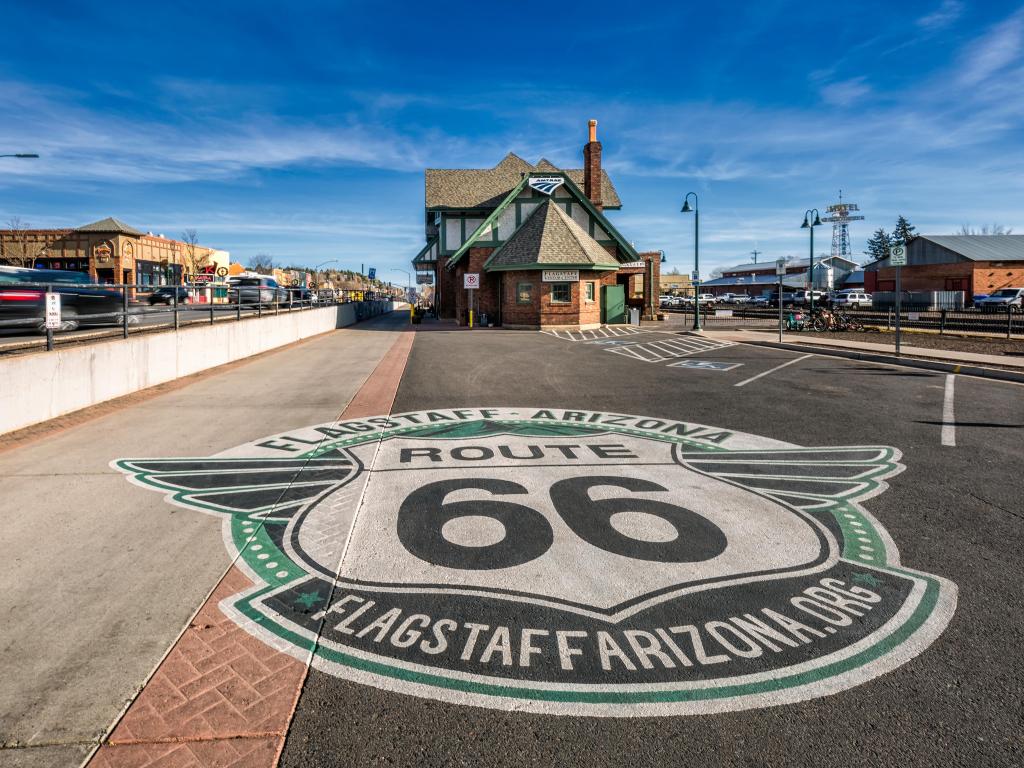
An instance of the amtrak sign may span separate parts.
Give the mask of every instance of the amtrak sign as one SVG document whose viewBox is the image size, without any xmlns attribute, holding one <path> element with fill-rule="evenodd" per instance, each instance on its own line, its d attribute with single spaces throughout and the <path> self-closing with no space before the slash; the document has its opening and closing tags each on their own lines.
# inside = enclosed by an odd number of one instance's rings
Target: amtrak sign
<svg viewBox="0 0 1024 768">
<path fill-rule="evenodd" d="M 613 716 L 683 715 L 770 706 L 836 693 L 888 672 L 923 651 L 942 631 L 955 609 L 956 587 L 945 579 L 901 566 L 896 545 L 863 504 L 885 491 L 887 480 L 902 470 L 897 449 L 874 446 L 807 448 L 710 426 L 622 414 L 537 408 L 468 408 L 394 414 L 292 430 L 208 458 L 122 459 L 113 464 L 134 483 L 164 494 L 168 502 L 223 517 L 227 546 L 254 586 L 221 602 L 221 610 L 252 634 L 330 674 L 392 691 L 462 704 L 550 714 Z"/>
<path fill-rule="evenodd" d="M 553 194 L 555 190 L 564 184 L 564 178 L 557 176 L 549 177 L 531 177 L 529 180 L 529 187 L 549 196 Z"/>
</svg>

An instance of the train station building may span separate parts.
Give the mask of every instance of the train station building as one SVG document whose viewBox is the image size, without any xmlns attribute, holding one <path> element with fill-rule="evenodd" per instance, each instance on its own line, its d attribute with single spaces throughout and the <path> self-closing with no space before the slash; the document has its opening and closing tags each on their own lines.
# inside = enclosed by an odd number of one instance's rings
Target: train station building
<svg viewBox="0 0 1024 768">
<path fill-rule="evenodd" d="M 434 285 L 434 301 L 439 317 L 467 324 L 472 309 L 476 323 L 514 328 L 592 328 L 604 323 L 625 323 L 633 307 L 646 319 L 654 319 L 660 280 L 661 252 L 638 252 L 606 217 L 606 212 L 621 208 L 620 198 L 607 172 L 601 167 L 601 144 L 597 141 L 595 120 L 589 122 L 589 140 L 583 148 L 583 169 L 562 169 L 543 158 L 533 165 L 511 152 L 491 169 L 427 169 L 425 173 L 425 245 L 413 260 L 419 283 Z"/>
</svg>

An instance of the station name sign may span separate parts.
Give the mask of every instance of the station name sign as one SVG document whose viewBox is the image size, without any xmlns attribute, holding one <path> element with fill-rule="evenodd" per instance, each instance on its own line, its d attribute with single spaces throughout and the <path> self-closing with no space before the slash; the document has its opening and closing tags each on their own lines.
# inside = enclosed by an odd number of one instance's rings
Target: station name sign
<svg viewBox="0 0 1024 768">
<path fill-rule="evenodd" d="M 620 269 L 629 268 L 641 268 L 645 267 L 645 263 L 642 259 L 638 261 L 624 263 L 620 263 L 619 266 Z"/>
<path fill-rule="evenodd" d="M 578 282 L 580 278 L 579 274 L 579 270 L 542 270 L 542 282 Z"/>
</svg>

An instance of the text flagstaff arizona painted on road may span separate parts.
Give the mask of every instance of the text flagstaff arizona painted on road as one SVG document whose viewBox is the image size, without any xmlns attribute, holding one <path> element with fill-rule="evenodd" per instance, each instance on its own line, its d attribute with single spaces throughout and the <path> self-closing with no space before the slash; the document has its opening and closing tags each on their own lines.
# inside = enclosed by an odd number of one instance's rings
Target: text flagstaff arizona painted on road
<svg viewBox="0 0 1024 768">
<path fill-rule="evenodd" d="M 886 479 L 902 470 L 899 451 L 885 447 L 802 448 L 767 438 L 672 420 L 587 411 L 487 408 L 414 412 L 320 425 L 278 435 L 207 458 L 125 459 L 113 463 L 135 483 L 162 491 L 172 503 L 224 516 L 227 545 L 255 584 L 221 603 L 221 609 L 252 633 L 302 659 L 312 650 L 314 665 L 333 675 L 403 693 L 494 708 L 569 715 L 643 716 L 715 712 L 782 704 L 842 691 L 890 670 L 919 654 L 946 626 L 955 608 L 956 588 L 949 580 L 901 567 L 895 543 L 860 503 L 886 489 Z"/>
</svg>

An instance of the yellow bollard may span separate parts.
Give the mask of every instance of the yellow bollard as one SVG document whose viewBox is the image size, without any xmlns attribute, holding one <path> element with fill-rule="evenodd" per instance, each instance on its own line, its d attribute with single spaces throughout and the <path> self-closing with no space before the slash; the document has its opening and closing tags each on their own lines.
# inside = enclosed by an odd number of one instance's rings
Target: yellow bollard
<svg viewBox="0 0 1024 768">
<path fill-rule="evenodd" d="M 410 320 L 410 324 L 414 323 L 413 322 L 413 318 L 415 309 L 415 307 L 411 302 L 410 305 L 410 314 L 409 316 Z"/>
<path fill-rule="evenodd" d="M 473 311 L 471 308 L 469 311 L 469 328 L 472 329 L 473 327 Z"/>
</svg>

